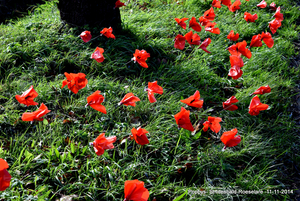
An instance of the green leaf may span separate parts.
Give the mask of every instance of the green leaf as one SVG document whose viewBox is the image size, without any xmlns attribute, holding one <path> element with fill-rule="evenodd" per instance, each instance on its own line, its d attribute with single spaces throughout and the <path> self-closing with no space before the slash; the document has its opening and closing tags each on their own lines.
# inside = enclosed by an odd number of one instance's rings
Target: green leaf
<svg viewBox="0 0 300 201">
<path fill-rule="evenodd" d="M 48 120 L 44 119 L 43 118 L 43 123 L 44 125 L 48 125 Z"/>
<path fill-rule="evenodd" d="M 173 200 L 174 201 L 178 201 L 182 199 L 186 194 L 188 192 L 188 188 L 183 194 Z"/>
</svg>

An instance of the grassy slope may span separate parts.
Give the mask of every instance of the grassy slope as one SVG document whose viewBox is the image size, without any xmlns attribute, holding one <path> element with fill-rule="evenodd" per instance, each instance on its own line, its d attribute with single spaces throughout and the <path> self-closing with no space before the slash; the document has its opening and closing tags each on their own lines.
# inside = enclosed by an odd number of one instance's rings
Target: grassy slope
<svg viewBox="0 0 300 201">
<path fill-rule="evenodd" d="M 252 35 L 267 31 L 273 13 L 267 9 L 256 8 L 257 1 L 242 1 L 241 10 L 233 14 L 224 6 L 220 9 L 215 9 L 217 26 L 221 31 L 220 35 L 200 32 L 202 41 L 209 36 L 213 41 L 208 48 L 212 53 L 208 54 L 200 50 L 193 50 L 187 46 L 183 52 L 173 47 L 173 40 L 177 34 L 188 32 L 176 26 L 175 17 L 199 17 L 210 7 L 211 1 L 191 0 L 178 4 L 168 1 L 134 1 L 121 9 L 125 31 L 117 36 L 115 41 L 101 37 L 86 45 L 77 36 L 84 30 L 72 29 L 63 29 L 62 33 L 57 32 L 60 26 L 59 14 L 56 8 L 49 3 L 35 10 L 34 14 L 9 24 L 0 26 L 0 62 L 1 80 L 0 113 L 1 141 L 0 157 L 5 159 L 10 165 L 9 171 L 12 176 L 11 187 L 0 194 L 0 198 L 7 200 L 38 200 L 59 198 L 64 195 L 77 195 L 80 199 L 95 200 L 122 200 L 125 180 L 141 179 L 150 192 L 150 199 L 165 200 L 172 199 L 184 193 L 186 189 L 238 189 L 249 190 L 286 189 L 279 171 L 284 167 L 279 161 L 287 158 L 299 163 L 299 158 L 291 151 L 296 149 L 293 142 L 297 139 L 289 111 L 298 70 L 289 66 L 289 58 L 295 54 L 292 43 L 297 37 L 298 31 L 294 23 L 299 16 L 297 8 L 287 0 L 276 2 L 281 7 L 285 18 L 282 26 L 273 37 L 275 42 L 274 48 L 269 49 L 265 46 L 251 49 L 253 55 L 251 59 L 244 58 L 243 76 L 237 80 L 226 77 L 230 67 L 229 52 L 225 49 L 232 44 L 226 37 L 231 28 L 241 34 L 239 41 L 246 40 L 249 45 Z M 198 89 L 205 103 L 204 109 L 198 110 L 191 109 L 191 121 L 195 125 L 209 115 L 222 117 L 222 129 L 218 134 L 201 132 L 194 136 L 188 131 L 182 130 L 178 131 L 173 115 L 179 112 L 183 104 L 178 101 L 191 95 Z M 41 122 L 31 124 L 20 119 L 22 113 L 36 110 L 35 106 L 25 107 L 17 102 L 14 97 L 27 89 L 32 85 L 39 94 L 36 101 L 47 105 L 52 112 L 47 115 L 48 124 Z M 268 84 L 272 87 L 272 92 L 259 97 L 262 102 L 270 105 L 270 109 L 257 116 L 248 115 L 249 95 L 260 86 Z M 89 84 L 76 95 L 66 88 L 60 89 L 65 71 L 86 73 Z M 102 132 L 106 132 L 106 136 L 117 135 L 116 149 L 108 150 L 99 158 L 89 144 Z M 105 115 L 90 108 L 85 108 L 86 97 L 99 89 L 106 98 L 104 104 L 109 114 Z M 236 147 L 221 152 L 223 145 L 219 139 L 222 133 L 237 127 L 243 141 Z M 142 147 L 129 139 L 131 128 L 141 126 L 149 131 L 149 144 Z M 154 104 L 149 103 L 144 89 L 149 81 L 155 81 L 164 88 L 164 95 L 156 95 L 158 102 Z M 142 69 L 138 64 L 128 63 L 136 49 L 146 49 L 151 55 L 148 61 L 149 69 Z M 142 100 L 135 107 L 115 106 L 127 92 L 132 92 Z M 222 102 L 234 94 L 240 102 L 238 111 L 233 112 L 222 110 Z M 229 200 L 233 197 L 249 199 L 277 198 L 282 200 L 289 195 L 238 195 L 233 194 L 224 196 Z M 104 48 L 105 61 L 99 64 L 89 58 L 96 46 Z M 201 196 L 189 193 L 184 199 L 189 200 L 199 200 L 209 198 L 218 200 L 225 195 L 209 194 Z M 246 23 L 242 16 L 245 11 L 258 14 L 259 18 L 256 23 Z M 192 168 L 185 168 L 185 163 L 192 163 Z M 94 37 L 99 33 L 99 29 L 93 29 Z M 69 123 L 62 122 L 70 119 Z"/>
</svg>

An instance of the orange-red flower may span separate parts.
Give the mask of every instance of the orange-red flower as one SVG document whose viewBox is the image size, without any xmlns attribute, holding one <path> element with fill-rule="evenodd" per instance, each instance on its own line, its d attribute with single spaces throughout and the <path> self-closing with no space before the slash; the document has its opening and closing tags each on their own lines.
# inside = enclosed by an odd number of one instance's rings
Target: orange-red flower
<svg viewBox="0 0 300 201">
<path fill-rule="evenodd" d="M 125 181 L 125 185 L 124 190 L 125 197 L 124 201 L 147 201 L 149 197 L 149 192 L 144 186 L 144 182 L 140 181 L 136 179 L 137 180 L 129 180 Z"/>
<path fill-rule="evenodd" d="M 115 37 L 112 33 L 113 30 L 110 26 L 109 28 L 105 28 L 101 31 L 100 32 L 100 33 L 108 38 L 116 39 L 115 38 Z"/>
<path fill-rule="evenodd" d="M 184 107 L 181 107 L 181 111 L 175 115 L 174 116 L 175 119 L 178 126 L 178 128 L 182 128 L 186 129 L 190 131 L 194 131 L 193 125 L 191 124 L 189 116 L 190 115 L 190 111 L 185 109 Z"/>
<path fill-rule="evenodd" d="M 233 96 L 231 97 L 224 102 L 223 103 L 223 107 L 225 110 L 234 111 L 238 109 L 239 108 L 235 105 L 231 105 L 234 103 L 237 103 L 238 101 L 235 96 Z"/>
<path fill-rule="evenodd" d="M 241 142 L 241 138 L 240 135 L 239 135 L 235 137 L 236 133 L 237 135 L 238 130 L 235 128 L 230 131 L 224 132 L 221 137 L 220 139 L 224 144 L 225 145 L 224 148 L 225 149 L 228 147 L 233 147 L 237 145 Z"/>
<path fill-rule="evenodd" d="M 245 12 L 244 15 L 244 19 L 248 22 L 256 22 L 254 21 L 258 19 L 258 17 L 256 13 L 254 14 L 253 15 L 247 12 Z"/>
<path fill-rule="evenodd" d="M 204 101 L 202 100 L 200 100 L 200 93 L 197 89 L 195 93 L 193 93 L 195 94 L 186 99 L 182 100 L 179 100 L 182 102 L 188 105 L 193 107 L 202 108 L 203 104 Z"/>
<path fill-rule="evenodd" d="M 4 159 L 0 158 L 0 191 L 3 191 L 9 187 L 11 179 L 11 175 L 9 173 L 6 169 L 10 167 L 9 166 L 8 164 Z"/>
<path fill-rule="evenodd" d="M 181 18 L 175 18 L 175 19 L 178 24 L 179 25 L 184 29 L 186 29 L 186 25 L 185 21 L 189 19 L 190 18 L 185 18 L 179 19 Z"/>
<path fill-rule="evenodd" d="M 252 38 L 250 45 L 250 49 L 252 47 L 261 47 L 262 46 L 261 35 L 262 34 L 257 34 L 259 35 L 254 35 Z"/>
<path fill-rule="evenodd" d="M 269 85 L 265 85 L 267 86 L 262 86 L 260 87 L 254 92 L 251 94 L 261 94 L 261 95 L 266 93 L 270 93 L 271 91 L 271 87 L 270 89 Z"/>
<path fill-rule="evenodd" d="M 239 33 L 234 34 L 234 32 L 235 31 L 231 30 L 227 37 L 229 40 L 233 41 L 237 41 L 239 37 Z"/>
<path fill-rule="evenodd" d="M 241 77 L 243 73 L 243 71 L 241 69 L 244 65 L 242 58 L 240 56 L 232 55 L 230 57 L 230 61 L 231 67 L 229 71 L 228 76 L 231 76 L 233 80 L 234 79 L 237 79 Z"/>
<path fill-rule="evenodd" d="M 125 4 L 121 2 L 119 1 L 121 0 L 117 0 L 115 4 L 115 7 L 113 8 L 118 8 L 124 6 L 125 6 Z"/>
<path fill-rule="evenodd" d="M 147 68 L 148 68 L 148 63 L 147 65 L 146 61 L 150 56 L 150 54 L 145 51 L 147 50 L 140 50 L 136 49 L 134 54 L 132 55 L 135 56 L 131 59 L 135 62 L 138 62 L 142 67 Z"/>
<path fill-rule="evenodd" d="M 183 36 L 179 34 L 175 37 L 174 42 L 175 40 L 174 47 L 177 49 L 183 50 L 185 46 L 185 41 L 187 39 Z"/>
<path fill-rule="evenodd" d="M 214 117 L 208 116 L 208 121 L 205 121 L 203 124 L 204 128 L 203 126 L 203 130 L 205 133 L 208 129 L 209 127 L 213 132 L 218 133 L 220 131 L 221 127 L 220 123 L 218 123 L 222 121 L 223 120 L 219 117 Z"/>
<path fill-rule="evenodd" d="M 221 1 L 217 0 L 213 0 L 212 5 L 212 7 L 221 8 Z"/>
<path fill-rule="evenodd" d="M 248 43 L 244 40 L 243 42 L 240 42 L 233 45 L 229 47 L 228 46 L 228 51 L 229 51 L 231 55 L 235 55 L 238 56 L 243 55 L 248 58 L 250 59 L 252 55 L 252 54 L 250 50 L 246 48 L 247 44 Z"/>
<path fill-rule="evenodd" d="M 254 116 L 259 114 L 260 111 L 268 109 L 269 106 L 266 104 L 262 104 L 260 101 L 259 97 L 257 95 L 253 97 L 250 103 L 249 108 L 249 114 Z"/>
<path fill-rule="evenodd" d="M 281 21 L 275 18 L 275 19 L 270 22 L 269 21 L 269 26 L 272 33 L 272 34 L 276 33 L 277 30 L 280 26 L 281 28 Z"/>
<path fill-rule="evenodd" d="M 279 12 L 281 11 L 280 7 L 279 6 L 276 10 L 275 14 L 272 16 L 276 18 L 275 19 L 279 20 L 280 22 L 283 21 L 284 17 L 283 19 L 283 14 Z"/>
<path fill-rule="evenodd" d="M 90 41 L 92 37 L 91 33 L 89 32 L 91 31 L 85 31 L 83 32 L 79 35 L 84 42 L 86 43 Z"/>
<path fill-rule="evenodd" d="M 211 52 L 207 50 L 207 46 L 211 43 L 211 39 L 209 38 L 208 38 L 204 40 L 201 44 L 198 49 L 200 48 L 206 52 L 208 53 L 212 53 Z"/>
<path fill-rule="evenodd" d="M 131 132 L 137 144 L 144 145 L 149 143 L 149 141 L 146 135 L 148 133 L 150 133 L 148 131 L 140 127 L 138 129 L 132 128 Z"/>
<path fill-rule="evenodd" d="M 275 3 L 273 2 L 272 2 L 269 7 L 271 10 L 275 11 L 277 8 Z"/>
<path fill-rule="evenodd" d="M 107 114 L 105 106 L 104 106 L 100 104 L 104 101 L 104 97 L 101 95 L 99 90 L 98 90 L 91 95 L 87 97 L 87 102 L 88 102 L 86 106 L 87 108 L 87 106 L 91 106 L 92 108 L 105 114 Z"/>
<path fill-rule="evenodd" d="M 207 19 L 203 17 L 205 16 L 201 16 L 200 18 L 199 16 L 199 21 L 201 25 L 202 26 L 206 26 L 208 22 L 211 22 Z"/>
<path fill-rule="evenodd" d="M 148 88 L 146 90 L 148 93 L 148 98 L 150 102 L 151 103 L 157 102 L 156 101 L 156 100 L 154 96 L 154 93 L 163 94 L 163 88 L 157 84 L 157 81 L 153 81 L 155 82 L 148 82 Z"/>
<path fill-rule="evenodd" d="M 25 112 L 25 114 L 24 112 L 21 118 L 24 121 L 35 121 L 33 120 L 39 121 L 43 121 L 43 118 L 40 117 L 42 117 L 51 111 L 52 110 L 48 110 L 47 106 L 42 103 L 40 106 L 40 107 L 37 111 L 29 113 Z"/>
<path fill-rule="evenodd" d="M 241 3 L 240 0 L 236 0 L 229 8 L 229 11 L 234 12 L 237 10 L 241 9 L 240 8 Z"/>
<path fill-rule="evenodd" d="M 267 2 L 266 4 L 265 0 L 262 0 L 258 5 L 257 3 L 257 7 L 264 8 L 267 6 Z"/>
<path fill-rule="evenodd" d="M 83 88 L 87 85 L 88 81 L 85 77 L 86 75 L 83 73 L 76 73 L 78 74 L 71 73 L 69 74 L 66 72 L 64 73 L 67 79 L 62 82 L 62 88 L 67 85 L 68 85 L 68 87 L 73 93 L 77 94 L 79 90 Z"/>
<path fill-rule="evenodd" d="M 272 38 L 271 34 L 268 32 L 265 33 L 263 32 L 262 31 L 261 38 L 268 47 L 268 48 L 272 48 L 274 44 L 274 40 Z"/>
<path fill-rule="evenodd" d="M 131 93 L 127 93 L 124 97 L 118 104 L 119 105 L 123 105 L 128 106 L 130 105 L 134 107 L 136 106 L 136 103 L 134 103 L 141 100 L 137 97 L 133 95 L 135 94 Z"/>
<path fill-rule="evenodd" d="M 34 97 L 35 99 L 38 95 L 38 93 L 34 90 L 33 85 L 21 95 L 16 95 L 15 97 L 20 104 L 25 104 L 26 106 L 33 105 L 38 105 L 38 103 L 36 102 L 34 102 Z"/>
<path fill-rule="evenodd" d="M 99 63 L 103 62 L 105 58 L 104 59 L 103 52 L 104 54 L 104 49 L 102 48 L 96 47 L 95 51 L 92 53 L 91 58 L 94 59 Z"/>
<path fill-rule="evenodd" d="M 199 32 L 201 31 L 201 27 L 197 22 L 195 17 L 192 17 L 190 21 L 189 22 L 189 28 L 191 28 L 196 31 Z"/>
<path fill-rule="evenodd" d="M 215 15 L 213 7 L 212 6 L 209 10 L 205 11 L 203 16 L 205 16 L 203 17 L 209 20 L 209 21 L 213 21 L 215 17 Z"/>
<path fill-rule="evenodd" d="M 208 22 L 205 27 L 205 31 L 206 31 L 216 34 L 220 34 L 220 32 L 219 28 L 215 28 L 213 27 L 217 24 L 214 22 L 215 23 Z"/>
<path fill-rule="evenodd" d="M 192 45 L 200 45 L 200 37 L 196 32 L 194 35 L 192 31 L 191 31 L 189 32 L 184 36 L 189 44 Z"/>
<path fill-rule="evenodd" d="M 111 143 L 114 143 L 116 140 L 116 136 L 112 136 L 107 138 L 105 137 L 105 133 L 103 133 L 99 135 L 92 144 L 96 153 L 98 156 L 103 154 L 106 149 L 113 149 L 114 147 L 115 146 Z"/>
<path fill-rule="evenodd" d="M 228 7 L 228 9 L 231 5 L 231 0 L 221 0 L 221 4 L 222 4 Z"/>
</svg>

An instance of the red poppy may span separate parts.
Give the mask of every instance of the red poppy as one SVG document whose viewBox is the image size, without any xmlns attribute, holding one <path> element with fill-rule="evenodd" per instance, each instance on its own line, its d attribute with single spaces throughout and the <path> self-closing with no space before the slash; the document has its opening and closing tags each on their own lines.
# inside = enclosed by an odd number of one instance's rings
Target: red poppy
<svg viewBox="0 0 300 201">
<path fill-rule="evenodd" d="M 148 82 L 148 88 L 146 90 L 148 93 L 148 98 L 150 102 L 151 103 L 157 102 L 156 101 L 156 100 L 154 96 L 154 93 L 163 94 L 163 88 L 157 84 L 157 81 L 153 81 L 155 82 Z"/>
<path fill-rule="evenodd" d="M 247 44 L 248 43 L 244 40 L 243 42 L 240 42 L 233 45 L 229 47 L 228 46 L 228 50 L 232 56 L 233 55 L 240 56 L 241 54 L 250 59 L 252 56 L 252 54 L 250 50 L 246 48 Z"/>
<path fill-rule="evenodd" d="M 190 18 L 185 18 L 179 19 L 181 18 L 175 18 L 175 19 L 178 24 L 179 25 L 184 29 L 186 29 L 186 23 L 184 21 L 188 20 Z"/>
<path fill-rule="evenodd" d="M 209 21 L 208 19 L 204 18 L 204 16 L 201 16 L 199 19 L 199 21 L 201 25 L 202 26 L 206 26 Z"/>
<path fill-rule="evenodd" d="M 225 110 L 234 111 L 238 109 L 239 108 L 235 105 L 231 105 L 234 103 L 237 103 L 238 101 L 235 96 L 233 96 L 231 97 L 224 102 L 223 103 L 223 107 Z"/>
<path fill-rule="evenodd" d="M 98 90 L 91 95 L 87 97 L 87 102 L 88 102 L 86 106 L 87 108 L 87 106 L 91 106 L 92 108 L 105 114 L 107 114 L 105 106 L 104 106 L 100 104 L 104 101 L 104 97 L 101 95 L 99 90 Z"/>
<path fill-rule="evenodd" d="M 194 93 L 195 94 L 186 99 L 182 100 L 179 100 L 182 102 L 190 106 L 198 108 L 202 108 L 203 104 L 204 101 L 202 100 L 200 100 L 200 93 L 198 90 Z"/>
<path fill-rule="evenodd" d="M 149 192 L 144 186 L 144 182 L 140 181 L 136 179 L 137 180 L 129 180 L 125 181 L 125 185 L 124 190 L 125 197 L 124 201 L 147 201 L 149 197 Z"/>
<path fill-rule="evenodd" d="M 277 8 L 275 3 L 273 2 L 272 2 L 269 7 L 271 10 L 275 11 Z"/>
<path fill-rule="evenodd" d="M 284 14 L 280 13 L 280 11 L 281 10 L 279 6 L 276 10 L 275 14 L 272 16 L 276 18 L 275 19 L 279 20 L 280 22 L 283 21 L 284 17 L 283 19 L 283 15 Z"/>
<path fill-rule="evenodd" d="M 275 19 L 270 22 L 269 21 L 269 26 L 272 33 L 272 34 L 276 33 L 277 30 L 280 26 L 281 28 L 281 21 L 275 18 Z"/>
<path fill-rule="evenodd" d="M 69 74 L 66 72 L 64 73 L 67 79 L 62 82 L 62 88 L 67 85 L 68 85 L 68 87 L 73 93 L 77 94 L 79 90 L 83 88 L 87 85 L 88 81 L 85 77 L 86 75 L 83 73 L 76 73 L 78 74 L 71 73 Z"/>
<path fill-rule="evenodd" d="M 211 43 L 211 39 L 209 38 L 208 38 L 204 40 L 201 44 L 198 49 L 200 48 L 204 50 L 205 52 L 210 53 L 211 53 L 211 52 L 207 50 L 207 46 Z"/>
<path fill-rule="evenodd" d="M 219 28 L 215 28 L 213 27 L 217 24 L 214 22 L 215 23 L 208 22 L 205 27 L 205 31 L 206 31 L 216 34 L 220 34 L 220 32 Z"/>
<path fill-rule="evenodd" d="M 228 147 L 233 147 L 237 145 L 241 142 L 241 136 L 239 135 L 235 137 L 236 133 L 237 135 L 238 130 L 235 128 L 230 131 L 224 132 L 221 137 L 220 139 L 224 144 L 225 145 L 224 148 L 225 149 Z"/>
<path fill-rule="evenodd" d="M 259 97 L 257 95 L 253 97 L 250 103 L 249 108 L 249 114 L 254 116 L 258 115 L 260 111 L 268 109 L 269 106 L 266 104 L 262 104 L 260 101 Z"/>
<path fill-rule="evenodd" d="M 34 102 L 34 97 L 35 99 L 38 95 L 38 93 L 34 90 L 33 85 L 21 95 L 16 95 L 15 97 L 20 104 L 23 104 L 27 106 L 32 105 L 38 105 L 38 103 L 36 102 Z"/>
<path fill-rule="evenodd" d="M 203 126 L 203 130 L 205 133 L 208 129 L 209 127 L 213 132 L 218 133 L 220 131 L 221 127 L 220 123 L 218 123 L 222 121 L 223 120 L 219 117 L 214 117 L 208 116 L 208 121 L 205 121 L 203 124 L 204 128 Z"/>
<path fill-rule="evenodd" d="M 191 124 L 189 116 L 190 115 L 190 111 L 185 109 L 184 107 L 181 107 L 181 111 L 175 115 L 174 116 L 175 119 L 178 126 L 178 128 L 183 128 L 190 131 L 194 131 L 193 125 Z"/>
<path fill-rule="evenodd" d="M 217 0 L 213 0 L 212 5 L 212 7 L 221 8 L 221 1 Z"/>
<path fill-rule="evenodd" d="M 240 8 L 241 3 L 240 0 L 236 0 L 229 8 L 229 11 L 234 12 L 237 10 L 241 9 Z"/>
<path fill-rule="evenodd" d="M 231 67 L 229 71 L 228 76 L 231 76 L 233 80 L 234 79 L 237 79 L 241 77 L 243 73 L 243 71 L 241 69 L 244 65 L 242 58 L 240 56 L 232 55 L 231 54 L 230 59 Z"/>
<path fill-rule="evenodd" d="M 272 38 L 271 34 L 268 32 L 265 33 L 263 32 L 262 31 L 261 38 L 268 47 L 268 48 L 272 48 L 274 44 L 274 40 Z"/>
<path fill-rule="evenodd" d="M 42 103 L 40 106 L 40 107 L 37 111 L 29 113 L 25 112 L 25 114 L 24 112 L 21 118 L 24 121 L 35 121 L 33 120 L 39 121 L 43 121 L 43 118 L 40 118 L 50 112 L 52 110 L 48 110 L 47 106 Z"/>
<path fill-rule="evenodd" d="M 98 156 L 104 154 L 104 151 L 107 149 L 113 149 L 114 147 L 115 146 L 111 143 L 114 143 L 116 140 L 116 136 L 112 136 L 107 138 L 105 137 L 105 133 L 103 133 L 99 135 L 92 144 L 96 153 Z"/>
<path fill-rule="evenodd" d="M 11 176 L 7 170 L 5 169 L 9 168 L 9 165 L 8 164 L 4 159 L 0 158 L 0 191 L 4 191 L 5 190 L 10 186 Z"/>
<path fill-rule="evenodd" d="M 142 67 L 147 68 L 148 68 L 148 63 L 147 65 L 146 61 L 150 56 L 150 54 L 145 51 L 147 50 L 141 50 L 141 51 L 137 49 L 136 49 L 134 54 L 132 55 L 135 56 L 131 59 L 135 62 L 138 62 Z"/>
<path fill-rule="evenodd" d="M 186 38 L 183 36 L 179 34 L 175 37 L 174 42 L 175 40 L 174 47 L 177 49 L 183 50 L 185 46 L 185 44 Z"/>
<path fill-rule="evenodd" d="M 231 0 L 221 0 L 221 4 L 222 4 L 228 7 L 228 9 L 231 5 Z"/>
<path fill-rule="evenodd" d="M 86 43 L 90 41 L 92 37 L 91 33 L 89 32 L 91 31 L 85 31 L 83 32 L 79 35 L 84 42 Z"/>
<path fill-rule="evenodd" d="M 126 106 L 129 106 L 130 105 L 134 107 L 136 106 L 136 103 L 134 103 L 141 100 L 137 97 L 133 95 L 135 94 L 131 93 L 127 93 L 124 97 L 118 104 L 118 105 L 122 105 L 122 104 Z"/>
<path fill-rule="evenodd" d="M 248 22 L 256 22 L 254 21 L 258 19 L 258 17 L 256 13 L 254 14 L 253 15 L 247 12 L 245 12 L 244 15 L 244 19 Z"/>
<path fill-rule="evenodd" d="M 213 21 L 215 17 L 215 15 L 213 7 L 212 6 L 209 10 L 205 11 L 203 16 L 205 16 L 203 17 L 209 20 L 209 21 Z"/>
<path fill-rule="evenodd" d="M 229 40 L 233 41 L 237 41 L 239 37 L 239 33 L 234 34 L 234 32 L 235 31 L 231 30 L 227 37 Z"/>
<path fill-rule="evenodd" d="M 261 94 L 261 95 L 266 93 L 270 93 L 271 91 L 271 87 L 270 89 L 269 85 L 265 85 L 267 86 L 262 86 L 260 87 L 254 92 L 251 94 Z"/>
<path fill-rule="evenodd" d="M 267 2 L 266 4 L 265 0 L 262 0 L 258 5 L 257 3 L 257 7 L 264 8 L 267 6 Z"/>
<path fill-rule="evenodd" d="M 138 129 L 132 128 L 131 132 L 137 144 L 144 145 L 149 143 L 149 141 L 146 135 L 148 133 L 150 133 L 148 131 L 140 127 Z"/>
<path fill-rule="evenodd" d="M 262 34 L 257 34 L 259 35 L 254 35 L 252 38 L 250 45 L 250 49 L 252 47 L 261 47 L 262 46 L 261 35 Z"/>
<path fill-rule="evenodd" d="M 232 55 L 230 57 L 230 61 L 231 67 L 235 66 L 239 66 L 237 67 L 242 68 L 244 65 L 244 63 L 241 57 L 240 56 Z"/>
<path fill-rule="evenodd" d="M 191 31 L 189 32 L 184 36 L 189 44 L 192 45 L 200 45 L 200 37 L 196 32 L 194 35 L 192 31 Z"/>
<path fill-rule="evenodd" d="M 104 53 L 104 49 L 102 48 L 96 47 L 95 51 L 94 52 L 93 54 L 92 52 L 91 58 L 94 59 L 99 63 L 103 62 L 105 58 L 104 57 L 102 54 Z"/>
<path fill-rule="evenodd" d="M 100 33 L 108 38 L 116 39 L 115 38 L 115 37 L 112 33 L 113 30 L 110 26 L 109 28 L 105 28 L 101 31 L 100 32 Z"/>
<path fill-rule="evenodd" d="M 115 7 L 113 8 L 118 8 L 124 6 L 125 6 L 125 4 L 121 2 L 119 1 L 121 0 L 117 0 L 115 4 Z"/>
<path fill-rule="evenodd" d="M 201 27 L 197 22 L 195 17 L 192 17 L 190 21 L 189 22 L 189 28 L 191 28 L 196 31 L 199 32 L 201 31 Z"/>
</svg>

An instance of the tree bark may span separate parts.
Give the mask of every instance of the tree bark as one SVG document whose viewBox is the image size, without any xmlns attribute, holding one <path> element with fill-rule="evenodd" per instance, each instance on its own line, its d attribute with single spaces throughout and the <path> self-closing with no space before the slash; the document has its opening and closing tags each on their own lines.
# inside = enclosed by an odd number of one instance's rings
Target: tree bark
<svg viewBox="0 0 300 201">
<path fill-rule="evenodd" d="M 91 27 L 111 27 L 115 30 L 121 29 L 121 21 L 120 12 L 119 8 L 114 8 L 116 0 L 59 0 L 58 7 L 60 11 L 61 20 L 73 27 L 77 26 L 81 27 L 85 25 L 89 25 Z"/>
</svg>

